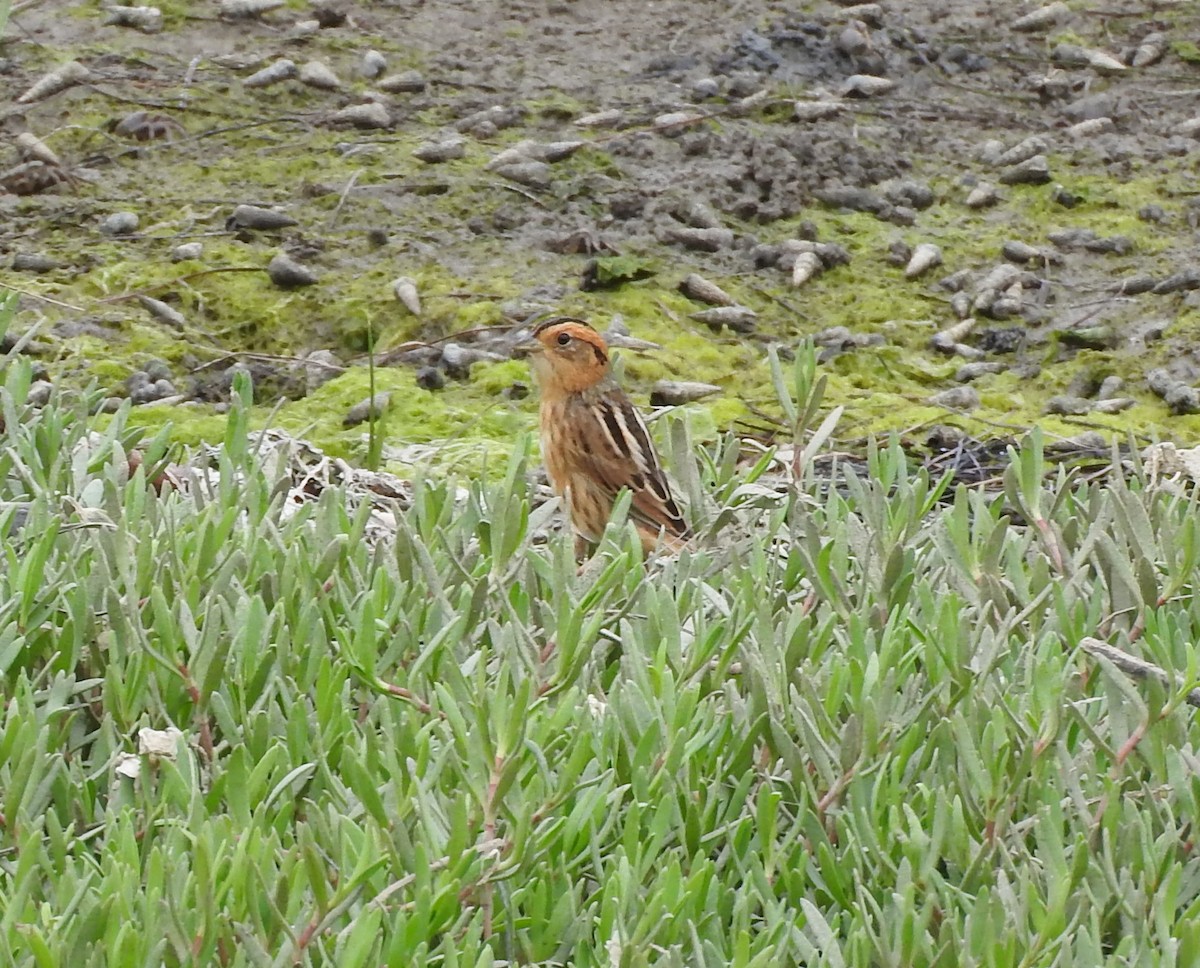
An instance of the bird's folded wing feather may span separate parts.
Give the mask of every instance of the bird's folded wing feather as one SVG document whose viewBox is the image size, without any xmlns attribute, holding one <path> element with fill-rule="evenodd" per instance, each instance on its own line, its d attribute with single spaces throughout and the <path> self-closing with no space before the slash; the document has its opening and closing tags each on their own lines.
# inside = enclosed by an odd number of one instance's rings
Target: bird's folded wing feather
<svg viewBox="0 0 1200 968">
<path fill-rule="evenodd" d="M 592 413 L 599 424 L 600 433 L 590 436 L 603 445 L 582 456 L 589 464 L 593 479 L 602 484 L 614 497 L 623 486 L 631 491 L 631 515 L 634 519 L 655 529 L 661 528 L 674 535 L 686 536 L 688 528 L 671 494 L 643 419 L 631 402 L 621 394 L 607 394 L 592 403 Z"/>
</svg>

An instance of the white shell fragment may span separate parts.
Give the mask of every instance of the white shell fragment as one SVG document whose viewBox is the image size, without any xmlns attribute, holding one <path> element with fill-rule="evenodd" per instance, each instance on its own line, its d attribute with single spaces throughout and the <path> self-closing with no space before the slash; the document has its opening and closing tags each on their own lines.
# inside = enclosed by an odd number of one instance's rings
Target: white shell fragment
<svg viewBox="0 0 1200 968">
<path fill-rule="evenodd" d="M 393 291 L 397 300 L 411 313 L 416 316 L 420 316 L 422 309 L 419 294 L 414 280 L 409 277 L 402 276 L 393 281 Z"/>
<path fill-rule="evenodd" d="M 733 306 L 735 301 L 731 296 L 715 284 L 696 273 L 691 273 L 680 283 L 680 290 L 690 298 L 716 306 Z"/>
<path fill-rule="evenodd" d="M 159 759 L 175 760 L 177 755 L 177 747 L 179 739 L 183 736 L 182 731 L 172 726 L 165 730 L 157 730 L 146 727 L 139 730 L 138 737 L 138 751 L 140 755 L 147 756 L 153 762 Z"/>
<path fill-rule="evenodd" d="M 183 329 L 186 325 L 186 317 L 168 304 L 160 300 L 144 295 L 138 295 L 138 301 L 144 309 L 157 319 L 176 329 Z"/>
<path fill-rule="evenodd" d="M 305 64 L 300 68 L 298 76 L 300 82 L 308 86 L 323 90 L 335 90 L 341 87 L 341 82 L 329 66 L 319 60 L 313 60 Z"/>
<path fill-rule="evenodd" d="M 944 254 L 938 245 L 930 243 L 920 243 L 914 250 L 905 269 L 905 277 L 909 279 L 916 279 L 931 268 L 942 264 Z"/>
<path fill-rule="evenodd" d="M 156 33 L 161 31 L 163 18 L 161 10 L 157 7 L 147 6 L 130 6 L 114 5 L 104 8 L 107 15 L 105 25 L 127 27 L 135 29 L 145 33 Z"/>
<path fill-rule="evenodd" d="M 23 160 L 36 160 L 48 165 L 61 167 L 62 163 L 58 156 L 50 149 L 35 135 L 29 132 L 21 132 L 15 139 L 18 150 Z"/>
<path fill-rule="evenodd" d="M 822 271 L 823 264 L 819 256 L 814 252 L 799 252 L 792 270 L 792 287 L 798 287 L 802 286 L 812 279 Z"/>
<path fill-rule="evenodd" d="M 1016 31 L 1034 31 L 1043 30 L 1055 25 L 1069 16 L 1070 10 L 1065 2 L 1054 2 L 1020 17 L 1012 23 L 1011 28 Z"/>
<path fill-rule="evenodd" d="M 270 65 L 254 73 L 243 81 L 243 86 L 249 88 L 260 88 L 291 79 L 297 76 L 297 68 L 293 61 L 285 58 L 281 58 Z"/>
<path fill-rule="evenodd" d="M 31 103 L 61 92 L 75 85 L 88 82 L 93 79 L 93 73 L 77 61 L 70 61 L 44 76 L 18 98 L 16 103 Z"/>
<path fill-rule="evenodd" d="M 842 85 L 840 92 L 843 97 L 874 97 L 890 92 L 895 88 L 896 82 L 889 79 L 872 75 L 856 74 L 846 78 Z"/>
</svg>

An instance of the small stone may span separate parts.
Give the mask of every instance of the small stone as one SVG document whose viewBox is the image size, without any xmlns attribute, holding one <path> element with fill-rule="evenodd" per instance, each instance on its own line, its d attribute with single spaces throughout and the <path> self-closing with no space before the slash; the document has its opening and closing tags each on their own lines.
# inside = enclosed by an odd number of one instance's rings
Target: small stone
<svg viewBox="0 0 1200 968">
<path fill-rule="evenodd" d="M 445 385 L 446 381 L 443 373 L 438 367 L 426 365 L 418 370 L 415 377 L 415 381 L 420 388 L 430 391 L 434 391 L 442 389 Z"/>
<path fill-rule="evenodd" d="M 387 69 L 387 61 L 385 56 L 376 50 L 370 49 L 363 54 L 359 72 L 368 79 L 373 79 L 381 77 Z"/>
<path fill-rule="evenodd" d="M 230 230 L 241 228 L 256 230 L 273 230 L 298 225 L 297 220 L 283 212 L 248 204 L 237 205 L 226 223 L 226 228 Z"/>
<path fill-rule="evenodd" d="M 1044 257 L 1040 250 L 1033 246 L 1019 240 L 1012 240 L 1004 243 L 1002 250 L 1003 257 L 1013 262 L 1024 264 L 1035 261 L 1044 261 Z"/>
<path fill-rule="evenodd" d="M 166 379 L 160 379 L 155 381 L 152 385 L 158 399 L 162 399 L 166 397 L 175 395 L 176 390 L 172 382 Z"/>
<path fill-rule="evenodd" d="M 1007 169 L 999 175 L 1000 182 L 1007 185 L 1030 184 L 1045 184 L 1051 180 L 1049 165 L 1046 156 L 1039 154 Z"/>
<path fill-rule="evenodd" d="M 1190 268 L 1171 275 L 1156 284 L 1152 290 L 1154 294 L 1166 294 L 1200 288 L 1200 268 Z"/>
<path fill-rule="evenodd" d="M 1171 386 L 1163 396 L 1164 402 L 1175 414 L 1180 415 L 1192 414 L 1200 412 L 1200 391 L 1193 387 L 1178 381 Z"/>
<path fill-rule="evenodd" d="M 355 426 L 372 419 L 379 419 L 387 407 L 390 400 L 390 392 L 378 392 L 372 397 L 367 398 L 354 406 L 348 411 L 342 423 L 346 427 Z"/>
<path fill-rule="evenodd" d="M 955 381 L 961 383 L 968 383 L 982 376 L 1003 372 L 1008 366 L 1002 362 L 981 361 L 965 364 L 959 368 L 954 377 Z"/>
<path fill-rule="evenodd" d="M 753 331 L 758 315 L 752 310 L 746 307 L 734 305 L 718 307 L 701 311 L 691 314 L 691 318 L 702 323 L 716 332 L 726 327 L 736 332 L 745 333 Z"/>
<path fill-rule="evenodd" d="M 705 77 L 694 82 L 692 89 L 695 96 L 700 99 L 705 99 L 716 97 L 720 92 L 720 84 L 716 79 L 709 77 Z"/>
<path fill-rule="evenodd" d="M 466 139 L 457 136 L 440 141 L 430 141 L 422 143 L 412 153 L 414 157 L 423 162 L 431 164 L 454 160 L 464 157 L 466 152 Z"/>
<path fill-rule="evenodd" d="M 574 121 L 575 126 L 590 128 L 607 128 L 616 126 L 620 121 L 622 117 L 621 111 L 617 109 L 610 109 L 583 115 Z"/>
<path fill-rule="evenodd" d="M 1124 386 L 1124 382 L 1122 378 L 1116 375 L 1111 375 L 1103 379 L 1097 391 L 1097 398 L 1102 401 L 1115 398 Z"/>
<path fill-rule="evenodd" d="M 172 261 L 177 262 L 200 259 L 203 253 L 203 244 L 199 242 L 191 242 L 178 245 L 172 249 L 171 254 Z"/>
<path fill-rule="evenodd" d="M 59 263 L 50 256 L 40 253 L 29 253 L 19 252 L 14 255 L 11 266 L 14 271 L 21 271 L 37 273 L 49 272 L 59 268 Z"/>
<path fill-rule="evenodd" d="M 846 108 L 841 103 L 834 101 L 796 101 L 793 108 L 793 113 L 796 120 L 802 122 L 813 122 L 830 119 L 841 113 Z"/>
<path fill-rule="evenodd" d="M 986 182 L 981 182 L 972 189 L 964 202 L 970 209 L 980 209 L 993 205 L 999 201 L 999 194 L 995 186 Z"/>
<path fill-rule="evenodd" d="M 44 407 L 49 401 L 52 395 L 53 388 L 51 383 L 44 381 L 37 381 L 32 384 L 27 392 L 26 401 L 32 406 L 38 408 Z"/>
<path fill-rule="evenodd" d="M 267 268 L 268 276 L 274 284 L 282 288 L 296 288 L 315 284 L 318 280 L 316 275 L 312 271 L 298 263 L 285 253 L 280 252 L 273 257 Z"/>
<path fill-rule="evenodd" d="M 1061 395 L 1050 398 L 1045 409 L 1048 414 L 1063 415 L 1082 415 L 1091 411 L 1093 406 L 1091 401 L 1081 397 L 1068 395 Z"/>
<path fill-rule="evenodd" d="M 1049 149 L 1047 142 L 1039 136 L 1034 135 L 1024 139 L 1011 147 L 1000 152 L 994 159 L 993 166 L 1002 168 L 1016 165 L 1029 160 L 1040 154 L 1045 154 Z"/>
<path fill-rule="evenodd" d="M 139 217 L 133 212 L 117 212 L 108 216 L 101 222 L 99 230 L 102 234 L 110 237 L 130 235 L 136 231 L 139 225 Z"/>
<path fill-rule="evenodd" d="M 727 293 L 715 284 L 696 273 L 691 273 L 681 282 L 679 287 L 682 292 L 690 298 L 716 306 L 734 306 L 734 299 Z"/>
<path fill-rule="evenodd" d="M 928 404 L 954 410 L 975 410 L 981 405 L 979 394 L 970 386 L 959 386 L 938 393 L 928 398 Z"/>
<path fill-rule="evenodd" d="M 722 391 L 719 386 L 698 382 L 659 380 L 652 386 L 650 394 L 650 404 L 655 407 L 668 406 L 679 406 L 699 400 Z"/>
<path fill-rule="evenodd" d="M 328 350 L 320 349 L 307 353 L 296 367 L 304 378 L 306 394 L 310 394 L 323 385 L 344 371 L 341 361 L 334 353 Z"/>
<path fill-rule="evenodd" d="M 345 124 L 362 129 L 379 129 L 388 128 L 392 122 L 386 105 L 375 101 L 367 103 L 350 105 L 330 114 L 327 119 L 328 123 L 336 125 Z"/>
<path fill-rule="evenodd" d="M 1126 397 L 1114 397 L 1109 399 L 1101 400 L 1095 403 L 1093 410 L 1098 413 L 1111 414 L 1122 412 L 1134 406 L 1136 402 L 1134 399 Z"/>
<path fill-rule="evenodd" d="M 728 228 L 698 228 L 682 226 L 668 228 L 664 233 L 666 240 L 696 251 L 715 252 L 731 246 L 734 240 L 734 233 Z"/>
<path fill-rule="evenodd" d="M 243 86 L 247 88 L 257 88 L 266 87 L 296 77 L 297 69 L 293 61 L 284 58 L 277 60 L 267 67 L 260 70 L 243 80 Z"/>
<path fill-rule="evenodd" d="M 320 61 L 315 60 L 307 63 L 300 68 L 298 76 L 301 83 L 311 87 L 323 90 L 335 90 L 341 87 L 341 82 L 329 66 Z"/>
<path fill-rule="evenodd" d="M 428 83 L 424 76 L 417 70 L 407 70 L 400 73 L 384 77 L 377 82 L 376 87 L 380 90 L 390 93 L 419 93 L 425 90 Z"/>
<path fill-rule="evenodd" d="M 856 74 L 846 78 L 841 87 L 840 94 L 844 97 L 856 97 L 863 98 L 879 96 L 891 91 L 896 87 L 896 82 L 886 78 L 870 75 Z"/>
<path fill-rule="evenodd" d="M 1161 223 L 1167 220 L 1167 214 L 1161 205 L 1154 204 L 1150 204 L 1140 208 L 1137 214 L 1139 219 L 1143 221 L 1155 223 Z"/>
<path fill-rule="evenodd" d="M 545 162 L 532 160 L 507 164 L 496 168 L 495 173 L 508 180 L 536 189 L 547 189 L 552 182 L 550 165 Z"/>
</svg>

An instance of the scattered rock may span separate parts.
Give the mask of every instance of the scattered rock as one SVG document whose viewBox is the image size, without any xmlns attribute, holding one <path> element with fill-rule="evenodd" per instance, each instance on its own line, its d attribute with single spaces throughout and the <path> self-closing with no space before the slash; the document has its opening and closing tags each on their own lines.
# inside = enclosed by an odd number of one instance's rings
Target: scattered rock
<svg viewBox="0 0 1200 968">
<path fill-rule="evenodd" d="M 320 90 L 338 90 L 342 85 L 340 80 L 328 65 L 320 61 L 315 60 L 307 63 L 299 70 L 298 77 L 301 83 Z"/>
<path fill-rule="evenodd" d="M 284 212 L 247 204 L 241 204 L 236 206 L 226 223 L 227 230 L 245 229 L 260 230 L 274 230 L 298 225 L 297 220 Z"/>
<path fill-rule="evenodd" d="M 982 376 L 1004 372 L 1008 365 L 1000 362 L 982 361 L 966 363 L 959 368 L 954 378 L 957 383 L 968 383 Z"/>
<path fill-rule="evenodd" d="M 378 102 L 371 102 L 350 105 L 332 113 L 326 119 L 327 123 L 334 125 L 349 125 L 356 128 L 365 129 L 381 129 L 390 127 L 391 123 L 390 115 L 386 106 Z"/>
<path fill-rule="evenodd" d="M 670 226 L 664 230 L 664 239 L 696 251 L 715 252 L 733 245 L 734 233 L 728 228 L 697 228 L 686 226 Z"/>
<path fill-rule="evenodd" d="M 1059 395 L 1050 399 L 1045 408 L 1046 413 L 1056 415 L 1082 415 L 1092 411 L 1093 405 L 1091 401 L 1077 396 L 1065 395 Z"/>
<path fill-rule="evenodd" d="M 316 284 L 318 278 L 312 271 L 297 262 L 285 253 L 281 252 L 275 255 L 268 265 L 267 270 L 268 276 L 274 284 L 282 288 L 296 288 Z"/>
<path fill-rule="evenodd" d="M 552 181 L 550 165 L 546 162 L 533 160 L 510 163 L 496 168 L 495 173 L 506 179 L 531 188 L 542 190 L 550 187 Z"/>
<path fill-rule="evenodd" d="M 42 253 L 32 253 L 18 252 L 13 256 L 11 267 L 14 271 L 41 273 L 52 271 L 60 267 L 59 263 L 53 258 Z"/>
<path fill-rule="evenodd" d="M 862 74 L 856 74 L 846 78 L 841 87 L 839 93 L 844 97 L 866 98 L 879 96 L 891 92 L 896 86 L 896 82 L 887 78 Z"/>
<path fill-rule="evenodd" d="M 267 67 L 256 72 L 243 80 L 243 87 L 254 89 L 265 87 L 295 78 L 298 72 L 294 62 L 285 58 L 280 58 Z"/>
<path fill-rule="evenodd" d="M 178 330 L 182 330 L 186 327 L 187 321 L 183 314 L 165 302 L 145 295 L 138 295 L 138 302 L 155 318 Z"/>
<path fill-rule="evenodd" d="M 429 84 L 423 75 L 418 70 L 407 70 L 400 73 L 383 77 L 375 85 L 379 90 L 390 93 L 419 93 L 424 91 Z"/>
<path fill-rule="evenodd" d="M 1189 268 L 1173 274 L 1159 282 L 1153 287 L 1152 292 L 1160 295 L 1200 288 L 1200 268 Z"/>
<path fill-rule="evenodd" d="M 413 157 L 428 164 L 434 164 L 458 159 L 464 157 L 466 152 L 466 139 L 457 136 L 439 141 L 429 141 L 421 143 L 412 153 Z"/>
<path fill-rule="evenodd" d="M 757 319 L 757 313 L 746 307 L 735 305 L 730 305 L 704 310 L 691 314 L 690 318 L 697 320 L 707 326 L 715 332 L 719 332 L 723 328 L 728 328 L 736 332 L 743 333 L 753 332 Z"/>
<path fill-rule="evenodd" d="M 942 391 L 929 397 L 927 402 L 931 405 L 953 410 L 975 410 L 981 405 L 979 394 L 970 386 L 959 386 Z"/>
<path fill-rule="evenodd" d="M 1007 185 L 1030 184 L 1045 184 L 1051 180 L 1049 165 L 1046 156 L 1038 154 L 999 173 L 999 181 L 1003 184 Z"/>
<path fill-rule="evenodd" d="M 446 382 L 444 374 L 437 366 L 425 365 L 418 370 L 415 377 L 416 384 L 423 389 L 433 391 L 443 389 Z"/>
<path fill-rule="evenodd" d="M 159 8 L 151 6 L 126 6 L 115 5 L 104 8 L 106 15 L 105 25 L 128 27 L 144 33 L 158 33 L 162 30 L 163 15 Z"/>
<path fill-rule="evenodd" d="M 377 50 L 369 49 L 363 55 L 360 66 L 360 73 L 365 77 L 372 80 L 381 77 L 387 70 L 387 58 Z"/>
<path fill-rule="evenodd" d="M 348 411 L 343 420 L 343 426 L 352 427 L 372 419 L 378 419 L 382 416 L 390 401 L 390 392 L 379 392 L 355 405 Z"/>
<path fill-rule="evenodd" d="M 1056 25 L 1069 17 L 1070 10 L 1066 2 L 1057 1 L 1018 17 L 1011 25 L 1011 30 L 1027 32 L 1046 30 Z"/>
<path fill-rule="evenodd" d="M 699 400 L 722 391 L 719 386 L 698 382 L 660 380 L 653 384 L 650 394 L 650 404 L 655 407 L 672 406 L 679 406 Z"/>
<path fill-rule="evenodd" d="M 171 252 L 171 260 L 175 262 L 200 259 L 203 253 L 203 244 L 199 242 L 182 243 L 174 247 Z"/>
<path fill-rule="evenodd" d="M 139 217 L 133 212 L 116 212 L 106 217 L 100 224 L 99 229 L 101 234 L 111 237 L 131 235 L 137 231 L 139 224 Z"/>
<path fill-rule="evenodd" d="M 690 273 L 680 284 L 679 289 L 689 298 L 715 306 L 729 307 L 734 305 L 734 299 L 718 286 L 696 273 Z"/>
</svg>

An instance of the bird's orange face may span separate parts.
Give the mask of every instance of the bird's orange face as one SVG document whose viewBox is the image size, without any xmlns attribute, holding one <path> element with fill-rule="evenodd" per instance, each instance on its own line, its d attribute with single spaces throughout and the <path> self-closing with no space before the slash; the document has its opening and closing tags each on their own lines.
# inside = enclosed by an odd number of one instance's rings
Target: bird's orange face
<svg viewBox="0 0 1200 968">
<path fill-rule="evenodd" d="M 567 393 L 578 392 L 596 384 L 606 377 L 609 369 L 608 348 L 600 334 L 584 321 L 568 317 L 556 317 L 542 322 L 533 331 L 529 347 L 531 367 L 543 391 Z"/>
</svg>

